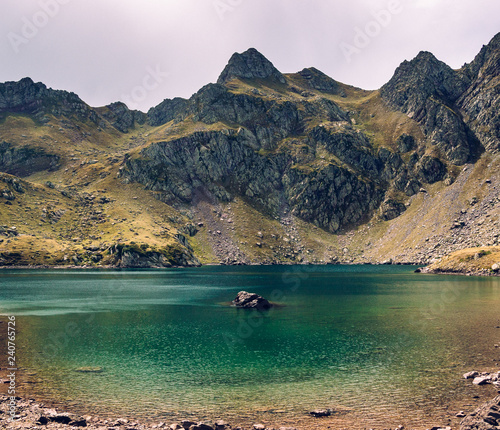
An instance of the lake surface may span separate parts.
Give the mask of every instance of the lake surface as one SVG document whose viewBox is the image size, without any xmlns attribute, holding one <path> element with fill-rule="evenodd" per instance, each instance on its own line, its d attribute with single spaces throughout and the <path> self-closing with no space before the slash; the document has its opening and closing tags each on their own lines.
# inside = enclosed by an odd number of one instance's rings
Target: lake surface
<svg viewBox="0 0 500 430">
<path fill-rule="evenodd" d="M 241 418 L 262 416 L 284 422 L 316 408 L 331 408 L 376 423 L 390 416 L 415 426 L 450 414 L 449 402 L 469 400 L 478 388 L 460 378 L 465 371 L 492 367 L 500 334 L 500 279 L 414 274 L 414 267 L 394 266 L 313 266 L 213 267 L 187 269 L 122 271 L 9 270 L 0 272 L 0 315 L 15 315 L 18 323 L 18 359 L 32 381 L 27 390 L 38 397 L 54 399 L 86 412 L 168 420 L 175 418 Z M 281 305 L 267 312 L 240 310 L 227 305 L 240 290 L 255 292 Z M 103 369 L 101 373 L 76 371 L 85 367 Z"/>
</svg>

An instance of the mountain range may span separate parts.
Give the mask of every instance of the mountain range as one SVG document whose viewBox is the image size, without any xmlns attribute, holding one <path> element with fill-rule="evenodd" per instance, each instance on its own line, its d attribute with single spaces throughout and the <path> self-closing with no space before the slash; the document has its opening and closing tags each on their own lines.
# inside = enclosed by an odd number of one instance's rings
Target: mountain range
<svg viewBox="0 0 500 430">
<path fill-rule="evenodd" d="M 253 48 L 232 56 L 216 82 L 206 85 L 188 99 L 167 99 L 144 114 L 118 102 L 104 107 L 92 108 L 73 93 L 51 89 L 28 78 L 0 85 L 0 266 L 68 266 L 161 267 L 215 264 L 362 263 L 385 262 L 427 264 L 462 249 L 499 245 L 500 127 L 500 32 L 468 63 L 456 71 L 426 51 L 399 65 L 390 81 L 374 92 L 340 83 L 313 67 L 289 74 L 280 73 L 269 60 Z"/>
</svg>

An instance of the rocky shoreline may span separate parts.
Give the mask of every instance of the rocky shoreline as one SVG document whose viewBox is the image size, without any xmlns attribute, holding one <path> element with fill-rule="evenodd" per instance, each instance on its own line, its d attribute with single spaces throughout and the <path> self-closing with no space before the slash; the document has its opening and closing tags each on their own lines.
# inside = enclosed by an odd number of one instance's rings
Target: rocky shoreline
<svg viewBox="0 0 500 430">
<path fill-rule="evenodd" d="M 143 423 L 125 418 L 103 418 L 98 416 L 86 415 L 82 416 L 68 411 L 62 411 L 30 398 L 12 397 L 0 394 L 0 428 L 25 430 L 30 429 L 43 429 L 72 430 L 84 428 L 90 430 L 153 430 L 157 429 L 172 430 L 281 430 L 314 429 L 333 428 L 330 423 L 323 420 L 331 415 L 331 410 L 316 410 L 309 413 L 313 422 L 295 427 L 283 426 L 267 426 L 263 424 L 256 423 L 249 427 L 234 426 L 223 420 L 209 421 L 200 421 L 182 420 L 172 423 L 157 420 L 157 422 Z M 459 427 L 443 426 L 429 426 L 428 430 L 498 430 L 500 426 L 500 395 L 487 402 L 468 414 L 461 411 L 456 416 L 462 418 Z M 406 428 L 402 425 L 398 425 L 395 430 L 402 430 Z"/>
<path fill-rule="evenodd" d="M 351 421 L 346 417 L 339 416 L 334 422 L 329 420 L 340 412 L 329 409 L 319 409 L 311 411 L 291 426 L 289 421 L 285 426 L 268 425 L 260 423 L 245 425 L 229 423 L 221 419 L 200 421 L 191 419 L 180 419 L 174 422 L 168 422 L 159 420 L 142 423 L 140 419 L 91 415 L 80 415 L 64 408 L 58 408 L 32 398 L 24 397 L 11 397 L 7 395 L 0 394 L 0 428 L 25 430 L 36 429 L 73 430 L 83 428 L 90 430 L 152 430 L 156 429 L 173 430 L 297 430 L 345 428 L 363 428 L 362 424 Z M 454 425 L 450 422 L 442 426 L 428 425 L 427 430 L 498 430 L 500 426 L 500 395 L 498 395 L 467 413 L 463 411 L 456 413 L 455 417 L 462 420 Z M 475 386 L 494 385 L 500 394 L 500 372 L 485 372 L 471 371 L 464 374 L 463 378 Z M 405 425 L 380 427 L 386 430 L 390 429 L 405 430 Z M 408 430 L 414 426 L 407 426 Z"/>
</svg>

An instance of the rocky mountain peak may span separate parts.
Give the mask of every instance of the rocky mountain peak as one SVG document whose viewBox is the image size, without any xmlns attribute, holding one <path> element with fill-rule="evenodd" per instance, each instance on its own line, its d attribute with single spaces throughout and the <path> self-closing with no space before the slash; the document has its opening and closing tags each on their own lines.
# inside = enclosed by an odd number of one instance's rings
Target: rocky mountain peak
<svg viewBox="0 0 500 430">
<path fill-rule="evenodd" d="M 287 83 L 284 77 L 267 58 L 254 48 L 251 48 L 242 53 L 234 53 L 231 57 L 228 63 L 222 72 L 217 81 L 218 84 L 225 84 L 233 78 L 254 79 L 271 79 L 281 83 Z"/>
<path fill-rule="evenodd" d="M 481 79 L 498 76 L 500 73 L 500 34 L 498 32 L 488 44 L 483 46 L 481 50 L 472 62 L 464 66 L 461 70 L 465 75 L 472 79 L 480 78 Z"/>
<path fill-rule="evenodd" d="M 11 81 L 0 84 L 0 111 L 30 111 L 35 110 L 37 106 L 39 106 L 43 97 L 47 95 L 48 91 L 46 86 L 41 83 L 34 83 L 33 79 L 26 77 L 17 82 Z"/>
<path fill-rule="evenodd" d="M 471 63 L 465 65 L 459 72 L 472 83 L 456 103 L 461 110 L 468 122 L 468 126 L 473 130 L 476 136 L 487 151 L 494 152 L 500 152 L 500 117 L 498 114 L 500 107 L 500 81 L 497 79 L 500 74 L 500 32 L 490 41 L 490 43 L 482 48 L 480 52 Z"/>
<path fill-rule="evenodd" d="M 83 117 L 87 117 L 95 122 L 98 119 L 96 113 L 74 93 L 61 90 L 54 90 L 39 82 L 35 83 L 31 78 L 24 78 L 17 82 L 7 82 L 0 84 L 0 113 L 4 112 L 23 113 L 35 115 L 41 122 L 45 121 L 43 116 L 50 113 L 57 116 L 65 114 L 68 115 L 74 114 Z"/>
<path fill-rule="evenodd" d="M 412 61 L 404 61 L 396 70 L 390 81 L 381 88 L 382 97 L 393 107 L 402 108 L 403 112 L 415 111 L 428 97 L 435 96 L 450 102 L 454 102 L 465 90 L 467 86 L 467 82 L 455 71 L 443 62 L 439 61 L 431 52 L 421 51 Z"/>
<path fill-rule="evenodd" d="M 432 53 L 422 51 L 412 61 L 405 61 L 398 67 L 390 81 L 381 88 L 381 96 L 388 105 L 405 113 L 419 123 L 423 133 L 431 143 L 441 149 L 452 163 L 460 165 L 468 161 L 475 150 L 475 142 L 470 139 L 465 125 L 455 104 L 459 98 L 467 89 L 470 83 L 470 79 L 462 73 L 456 71 L 436 58 Z"/>
</svg>

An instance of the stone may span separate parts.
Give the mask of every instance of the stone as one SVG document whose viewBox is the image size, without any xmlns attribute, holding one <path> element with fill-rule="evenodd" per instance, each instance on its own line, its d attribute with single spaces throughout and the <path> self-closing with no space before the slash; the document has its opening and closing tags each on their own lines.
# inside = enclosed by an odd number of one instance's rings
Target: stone
<svg viewBox="0 0 500 430">
<path fill-rule="evenodd" d="M 406 211 L 406 207 L 404 203 L 398 202 L 392 199 L 386 199 L 381 205 L 380 210 L 382 219 L 385 221 L 388 221 L 396 218 L 404 212 Z"/>
<path fill-rule="evenodd" d="M 463 376 L 464 379 L 472 379 L 479 375 L 480 374 L 476 371 L 472 371 L 465 373 Z"/>
<path fill-rule="evenodd" d="M 314 410 L 309 412 L 309 414 L 315 417 L 323 417 L 330 416 L 332 412 L 330 409 L 325 409 L 327 410 Z"/>
<path fill-rule="evenodd" d="M 483 418 L 483 421 L 493 426 L 498 426 L 498 421 L 494 418 L 490 416 L 488 416 Z"/>
<path fill-rule="evenodd" d="M 204 423 L 198 423 L 198 424 L 190 426 L 189 429 L 190 430 L 213 430 L 215 429 L 211 426 Z"/>
<path fill-rule="evenodd" d="M 181 425 L 185 430 L 189 430 L 191 426 L 195 426 L 197 423 L 187 420 L 183 420 L 182 422 L 181 420 Z"/>
<path fill-rule="evenodd" d="M 266 426 L 262 424 L 254 424 L 253 426 L 253 430 L 265 430 L 266 428 Z"/>
<path fill-rule="evenodd" d="M 49 421 L 62 424 L 69 424 L 72 420 L 70 416 L 66 414 L 54 414 L 56 415 L 51 415 L 47 418 L 49 418 Z"/>
<path fill-rule="evenodd" d="M 491 380 L 492 379 L 488 376 L 478 376 L 474 378 L 473 383 L 475 385 L 483 385 L 488 384 Z"/>
<path fill-rule="evenodd" d="M 77 418 L 70 422 L 69 425 L 75 427 L 86 427 L 87 425 L 87 420 L 84 418 Z"/>
<path fill-rule="evenodd" d="M 48 418 L 42 415 L 38 418 L 38 419 L 36 423 L 40 425 L 47 425 L 49 421 Z"/>
<path fill-rule="evenodd" d="M 240 291 L 232 302 L 236 307 L 248 309 L 252 309 L 265 310 L 270 309 L 273 305 L 267 300 L 257 294 L 253 293 L 249 293 L 245 291 Z"/>
<path fill-rule="evenodd" d="M 219 420 L 215 422 L 215 430 L 226 430 L 228 427 L 228 423 L 223 420 Z"/>
<path fill-rule="evenodd" d="M 104 369 L 101 367 L 82 367 L 75 369 L 75 372 L 84 373 L 100 373 L 104 372 Z"/>
<path fill-rule="evenodd" d="M 398 138 L 396 142 L 398 146 L 398 151 L 402 153 L 406 153 L 414 149 L 416 149 L 417 146 L 414 137 L 410 135 L 406 134 L 401 134 Z"/>
</svg>

